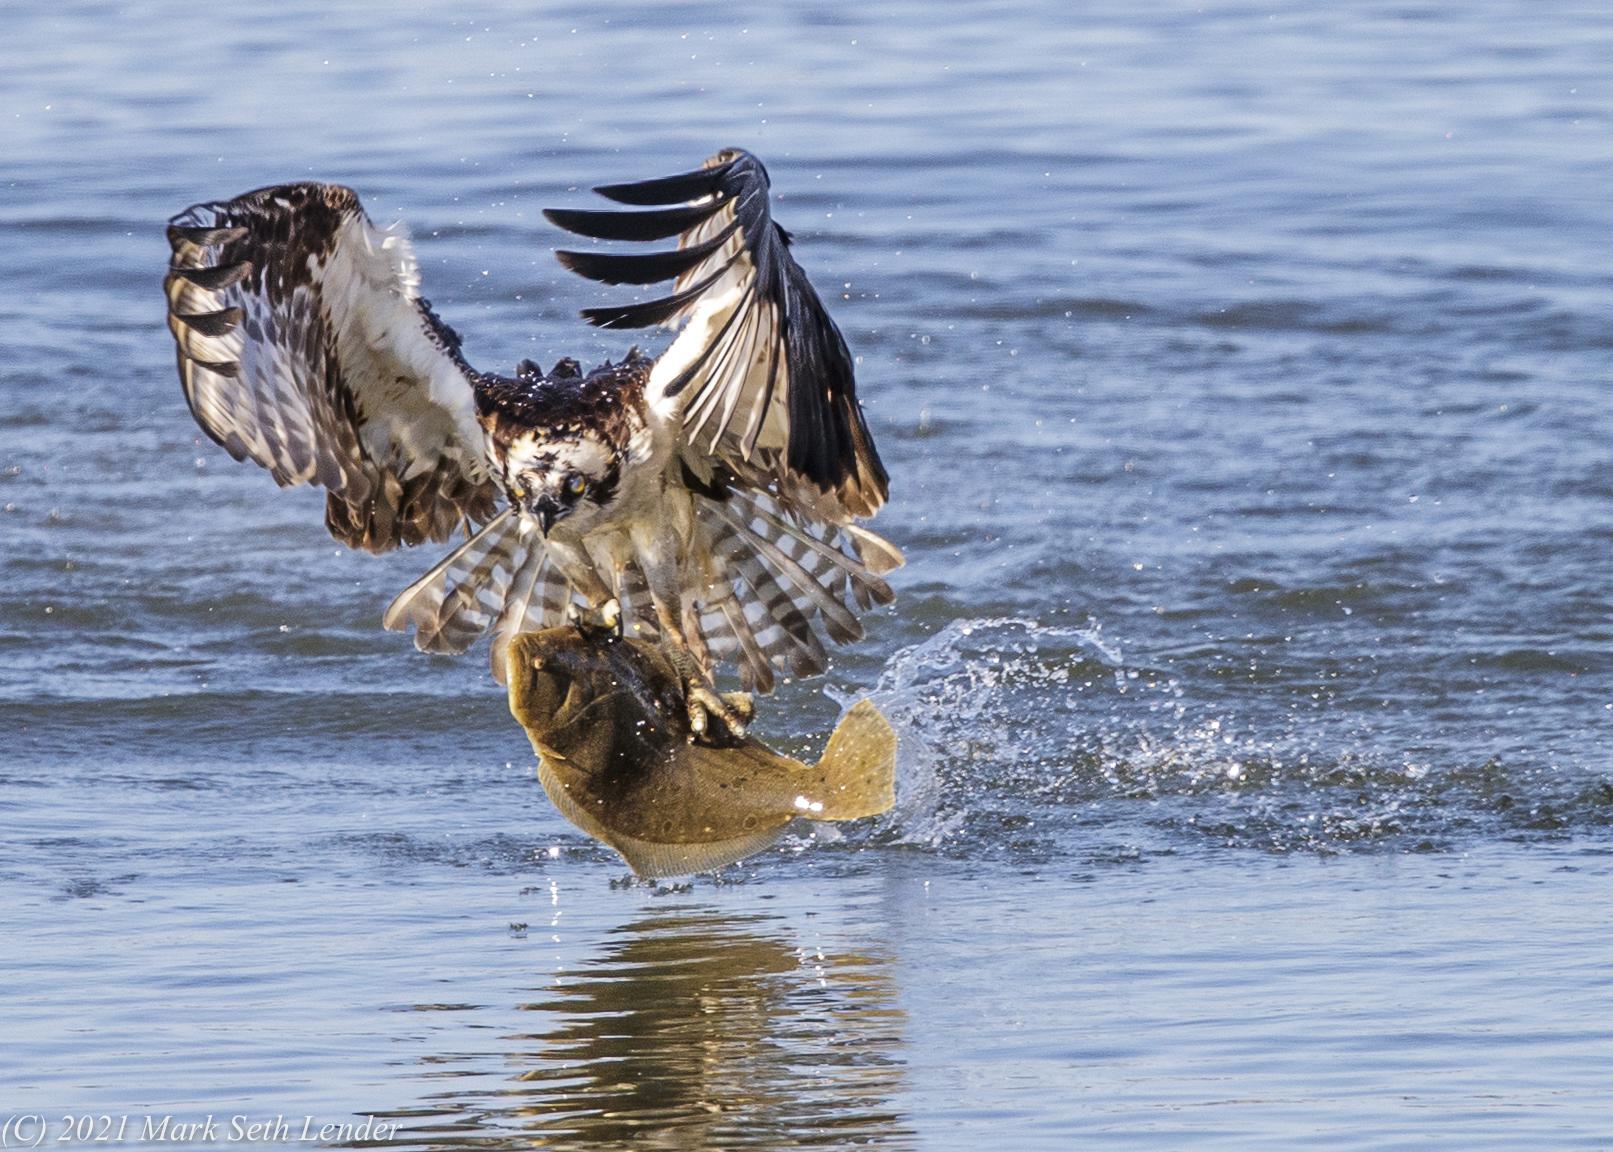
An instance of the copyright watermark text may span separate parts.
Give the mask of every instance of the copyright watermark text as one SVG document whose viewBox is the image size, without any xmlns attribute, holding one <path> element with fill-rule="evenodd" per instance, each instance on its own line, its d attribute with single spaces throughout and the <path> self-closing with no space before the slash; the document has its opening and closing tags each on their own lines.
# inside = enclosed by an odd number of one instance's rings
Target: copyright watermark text
<svg viewBox="0 0 1613 1152">
<path fill-rule="evenodd" d="M 310 1115 L 258 1117 L 243 1114 L 188 1116 L 169 1114 L 118 1114 L 32 1113 L 11 1114 L 0 1119 L 0 1150 L 126 1143 L 214 1146 L 228 1144 L 317 1144 L 390 1141 L 397 1135 L 399 1124 L 365 1116 L 329 1123 Z"/>
</svg>

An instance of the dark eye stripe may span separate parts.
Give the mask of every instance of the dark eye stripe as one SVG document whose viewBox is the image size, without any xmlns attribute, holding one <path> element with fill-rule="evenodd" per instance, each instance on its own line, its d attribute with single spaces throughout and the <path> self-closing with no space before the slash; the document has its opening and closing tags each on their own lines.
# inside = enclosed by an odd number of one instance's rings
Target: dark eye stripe
<svg viewBox="0 0 1613 1152">
<path fill-rule="evenodd" d="M 620 476 L 620 466 L 618 462 L 613 461 L 606 473 L 598 482 L 591 486 L 588 493 L 589 497 L 595 504 L 603 506 L 613 499 L 618 487 Z"/>
</svg>

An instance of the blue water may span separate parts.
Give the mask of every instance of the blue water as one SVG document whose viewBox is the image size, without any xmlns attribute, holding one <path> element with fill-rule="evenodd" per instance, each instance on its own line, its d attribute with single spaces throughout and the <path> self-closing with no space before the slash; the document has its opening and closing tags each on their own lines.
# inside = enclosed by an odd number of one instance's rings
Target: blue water
<svg viewBox="0 0 1613 1152">
<path fill-rule="evenodd" d="M 144 1117 L 397 1123 L 389 1147 L 1394 1148 L 1613 1148 L 1613 939 L 1606 930 L 1613 852 L 1613 408 L 1609 395 L 1613 15 L 1573 3 L 924 5 L 325 6 L 25 4 L 0 38 L 0 580 L 0 1116 L 130 1116 L 122 1145 L 149 1144 Z M 324 536 L 321 499 L 232 462 L 189 421 L 162 321 L 163 221 L 186 204 L 298 177 L 351 183 L 378 221 L 409 221 L 429 295 L 481 368 L 620 354 L 623 341 L 579 324 L 575 309 L 621 296 L 563 272 L 541 207 L 583 205 L 588 185 L 678 171 L 733 143 L 768 162 L 780 218 L 848 337 L 894 493 L 877 526 L 908 553 L 897 600 L 829 673 L 764 701 L 763 732 L 805 754 L 851 695 L 872 690 L 903 734 L 899 807 L 872 827 L 799 836 L 720 877 L 647 887 L 550 809 L 483 658 L 429 659 L 378 626 L 380 611 L 435 555 L 354 556 Z"/>
</svg>

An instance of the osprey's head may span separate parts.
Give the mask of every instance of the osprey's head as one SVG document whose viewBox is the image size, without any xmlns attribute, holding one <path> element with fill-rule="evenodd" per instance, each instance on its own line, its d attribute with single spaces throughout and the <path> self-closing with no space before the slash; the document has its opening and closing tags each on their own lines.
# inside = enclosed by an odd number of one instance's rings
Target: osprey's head
<svg viewBox="0 0 1613 1152">
<path fill-rule="evenodd" d="M 620 477 L 620 459 L 614 448 L 598 435 L 583 430 L 560 438 L 540 428 L 518 435 L 505 446 L 500 460 L 503 484 L 514 506 L 535 523 L 545 537 L 562 522 L 579 535 L 592 527 L 605 506 L 614 498 Z"/>
<path fill-rule="evenodd" d="M 563 525 L 567 537 L 580 537 L 597 526 L 616 497 L 624 468 L 636 461 L 635 436 L 643 430 L 642 396 L 651 361 L 632 354 L 622 365 L 606 364 L 585 375 L 575 360 L 561 359 L 546 376 L 534 362 L 522 361 L 514 377 L 482 377 L 475 388 L 478 417 L 484 429 L 490 465 L 516 508 L 546 536 Z"/>
</svg>

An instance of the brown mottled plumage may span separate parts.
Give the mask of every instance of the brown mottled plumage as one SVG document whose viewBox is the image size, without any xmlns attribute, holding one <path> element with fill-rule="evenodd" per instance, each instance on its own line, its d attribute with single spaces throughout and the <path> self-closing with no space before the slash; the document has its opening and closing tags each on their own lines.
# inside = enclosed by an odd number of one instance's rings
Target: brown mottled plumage
<svg viewBox="0 0 1613 1152">
<path fill-rule="evenodd" d="M 484 377 L 476 390 L 478 413 L 485 419 L 496 416 L 501 431 L 493 433 L 506 440 L 536 427 L 544 427 L 554 436 L 568 436 L 593 428 L 614 442 L 625 442 L 631 434 L 630 420 L 645 421 L 645 389 L 654 361 L 633 348 L 620 365 L 608 362 L 584 374 L 576 360 L 561 359 L 546 376 L 532 360 L 522 361 L 514 378 Z"/>
<path fill-rule="evenodd" d="M 484 522 L 495 514 L 498 491 L 478 459 L 450 430 L 451 414 L 386 381 L 417 376 L 413 360 L 441 359 L 436 375 L 467 372 L 456 335 L 433 314 L 427 301 L 400 293 L 373 301 L 369 313 L 344 294 L 321 299 L 319 270 L 342 260 L 341 238 L 357 236 L 377 245 L 401 284 L 412 284 L 413 262 L 399 236 L 385 237 L 371 228 L 350 188 L 306 183 L 261 190 L 224 204 L 196 205 L 173 219 L 167 231 L 173 254 L 165 285 L 184 394 L 199 425 L 237 460 L 252 459 L 267 468 L 281 486 L 316 482 L 327 489 L 327 527 L 343 544 L 373 552 L 449 538 L 465 524 Z M 393 343 L 364 339 L 379 326 L 393 335 Z"/>
</svg>

